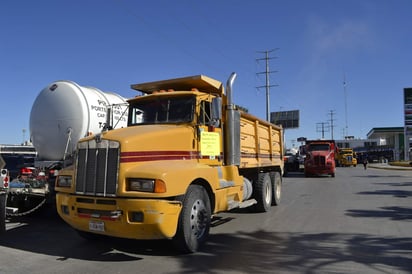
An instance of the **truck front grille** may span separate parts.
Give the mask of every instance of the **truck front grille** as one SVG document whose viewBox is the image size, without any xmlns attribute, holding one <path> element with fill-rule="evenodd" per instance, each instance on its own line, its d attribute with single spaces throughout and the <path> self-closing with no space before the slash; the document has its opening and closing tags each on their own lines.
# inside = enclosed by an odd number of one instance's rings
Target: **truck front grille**
<svg viewBox="0 0 412 274">
<path fill-rule="evenodd" d="M 101 140 L 98 139 L 85 142 L 80 142 L 78 145 L 78 151 L 76 165 L 77 169 L 76 178 L 76 193 L 79 194 L 95 196 L 115 196 L 117 188 L 118 172 L 120 152 L 120 146 L 118 142 L 107 140 Z"/>
<path fill-rule="evenodd" d="M 315 164 L 319 166 L 325 166 L 326 164 L 325 156 L 315 156 L 314 159 Z"/>
</svg>

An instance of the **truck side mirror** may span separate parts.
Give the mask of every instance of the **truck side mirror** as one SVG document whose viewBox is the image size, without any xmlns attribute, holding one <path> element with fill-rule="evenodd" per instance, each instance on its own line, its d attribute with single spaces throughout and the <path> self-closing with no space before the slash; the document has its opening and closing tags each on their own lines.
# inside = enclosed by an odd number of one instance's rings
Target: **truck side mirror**
<svg viewBox="0 0 412 274">
<path fill-rule="evenodd" d="M 211 110 L 211 120 L 210 122 L 212 126 L 217 127 L 218 127 L 222 118 L 222 98 L 218 97 L 216 97 L 212 99 Z"/>
</svg>

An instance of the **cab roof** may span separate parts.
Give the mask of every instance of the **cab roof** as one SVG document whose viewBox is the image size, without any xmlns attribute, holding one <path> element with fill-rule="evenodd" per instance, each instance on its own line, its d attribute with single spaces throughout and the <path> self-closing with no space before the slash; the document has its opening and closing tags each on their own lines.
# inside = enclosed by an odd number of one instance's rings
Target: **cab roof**
<svg viewBox="0 0 412 274">
<path fill-rule="evenodd" d="M 212 93 L 222 96 L 224 92 L 223 84 L 219 81 L 203 75 L 195 75 L 197 76 L 192 76 L 180 78 L 170 79 L 158 81 L 135 84 L 131 85 L 132 89 L 143 92 L 143 93 L 150 94 L 156 91 L 163 90 L 188 91 L 191 91 L 192 89 L 196 89 L 203 92 Z"/>
</svg>

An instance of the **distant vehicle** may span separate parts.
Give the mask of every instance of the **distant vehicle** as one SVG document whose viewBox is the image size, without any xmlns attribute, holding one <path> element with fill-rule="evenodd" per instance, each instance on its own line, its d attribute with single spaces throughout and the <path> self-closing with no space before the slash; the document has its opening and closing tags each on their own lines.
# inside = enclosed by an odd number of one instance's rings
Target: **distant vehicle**
<svg viewBox="0 0 412 274">
<path fill-rule="evenodd" d="M 338 151 L 336 159 L 337 165 L 337 166 L 341 166 L 345 167 L 352 166 L 356 167 L 357 165 L 357 161 L 356 152 L 354 152 L 352 148 L 339 148 Z"/>
<path fill-rule="evenodd" d="M 297 149 L 287 149 L 284 156 L 284 176 L 288 176 L 288 172 L 297 172 L 301 170 L 303 170 L 303 166 L 299 165 L 301 164 L 301 157 Z"/>
<path fill-rule="evenodd" d="M 0 233 L 5 232 L 6 209 L 7 192 L 9 184 L 9 179 L 8 170 L 6 169 L 1 169 L 0 182 Z"/>
<path fill-rule="evenodd" d="M 22 145 L 0 145 L 0 162 L 4 162 L 4 169 L 7 169 L 9 176 L 11 180 L 16 178 L 19 174 L 21 168 L 34 165 L 35 158 L 37 157 L 37 152 L 33 145 L 27 144 Z"/>
<path fill-rule="evenodd" d="M 299 171 L 304 171 L 304 164 L 306 156 L 306 145 L 301 145 L 300 147 L 299 145 L 298 155 L 299 167 Z"/>
<path fill-rule="evenodd" d="M 331 177 L 335 177 L 335 158 L 336 146 L 334 140 L 306 140 L 306 149 L 305 168 L 304 173 L 306 177 L 313 175 L 330 175 Z"/>
</svg>

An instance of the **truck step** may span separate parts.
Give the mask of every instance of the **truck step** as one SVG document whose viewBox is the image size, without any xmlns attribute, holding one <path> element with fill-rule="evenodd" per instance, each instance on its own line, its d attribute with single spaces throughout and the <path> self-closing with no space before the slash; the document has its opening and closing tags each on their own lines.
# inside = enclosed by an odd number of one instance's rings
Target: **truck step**
<svg viewBox="0 0 412 274">
<path fill-rule="evenodd" d="M 250 199 L 242 202 L 234 201 L 233 200 L 228 202 L 228 210 L 231 210 L 235 208 L 245 208 L 253 205 L 257 203 L 258 202 L 254 199 Z"/>
</svg>

